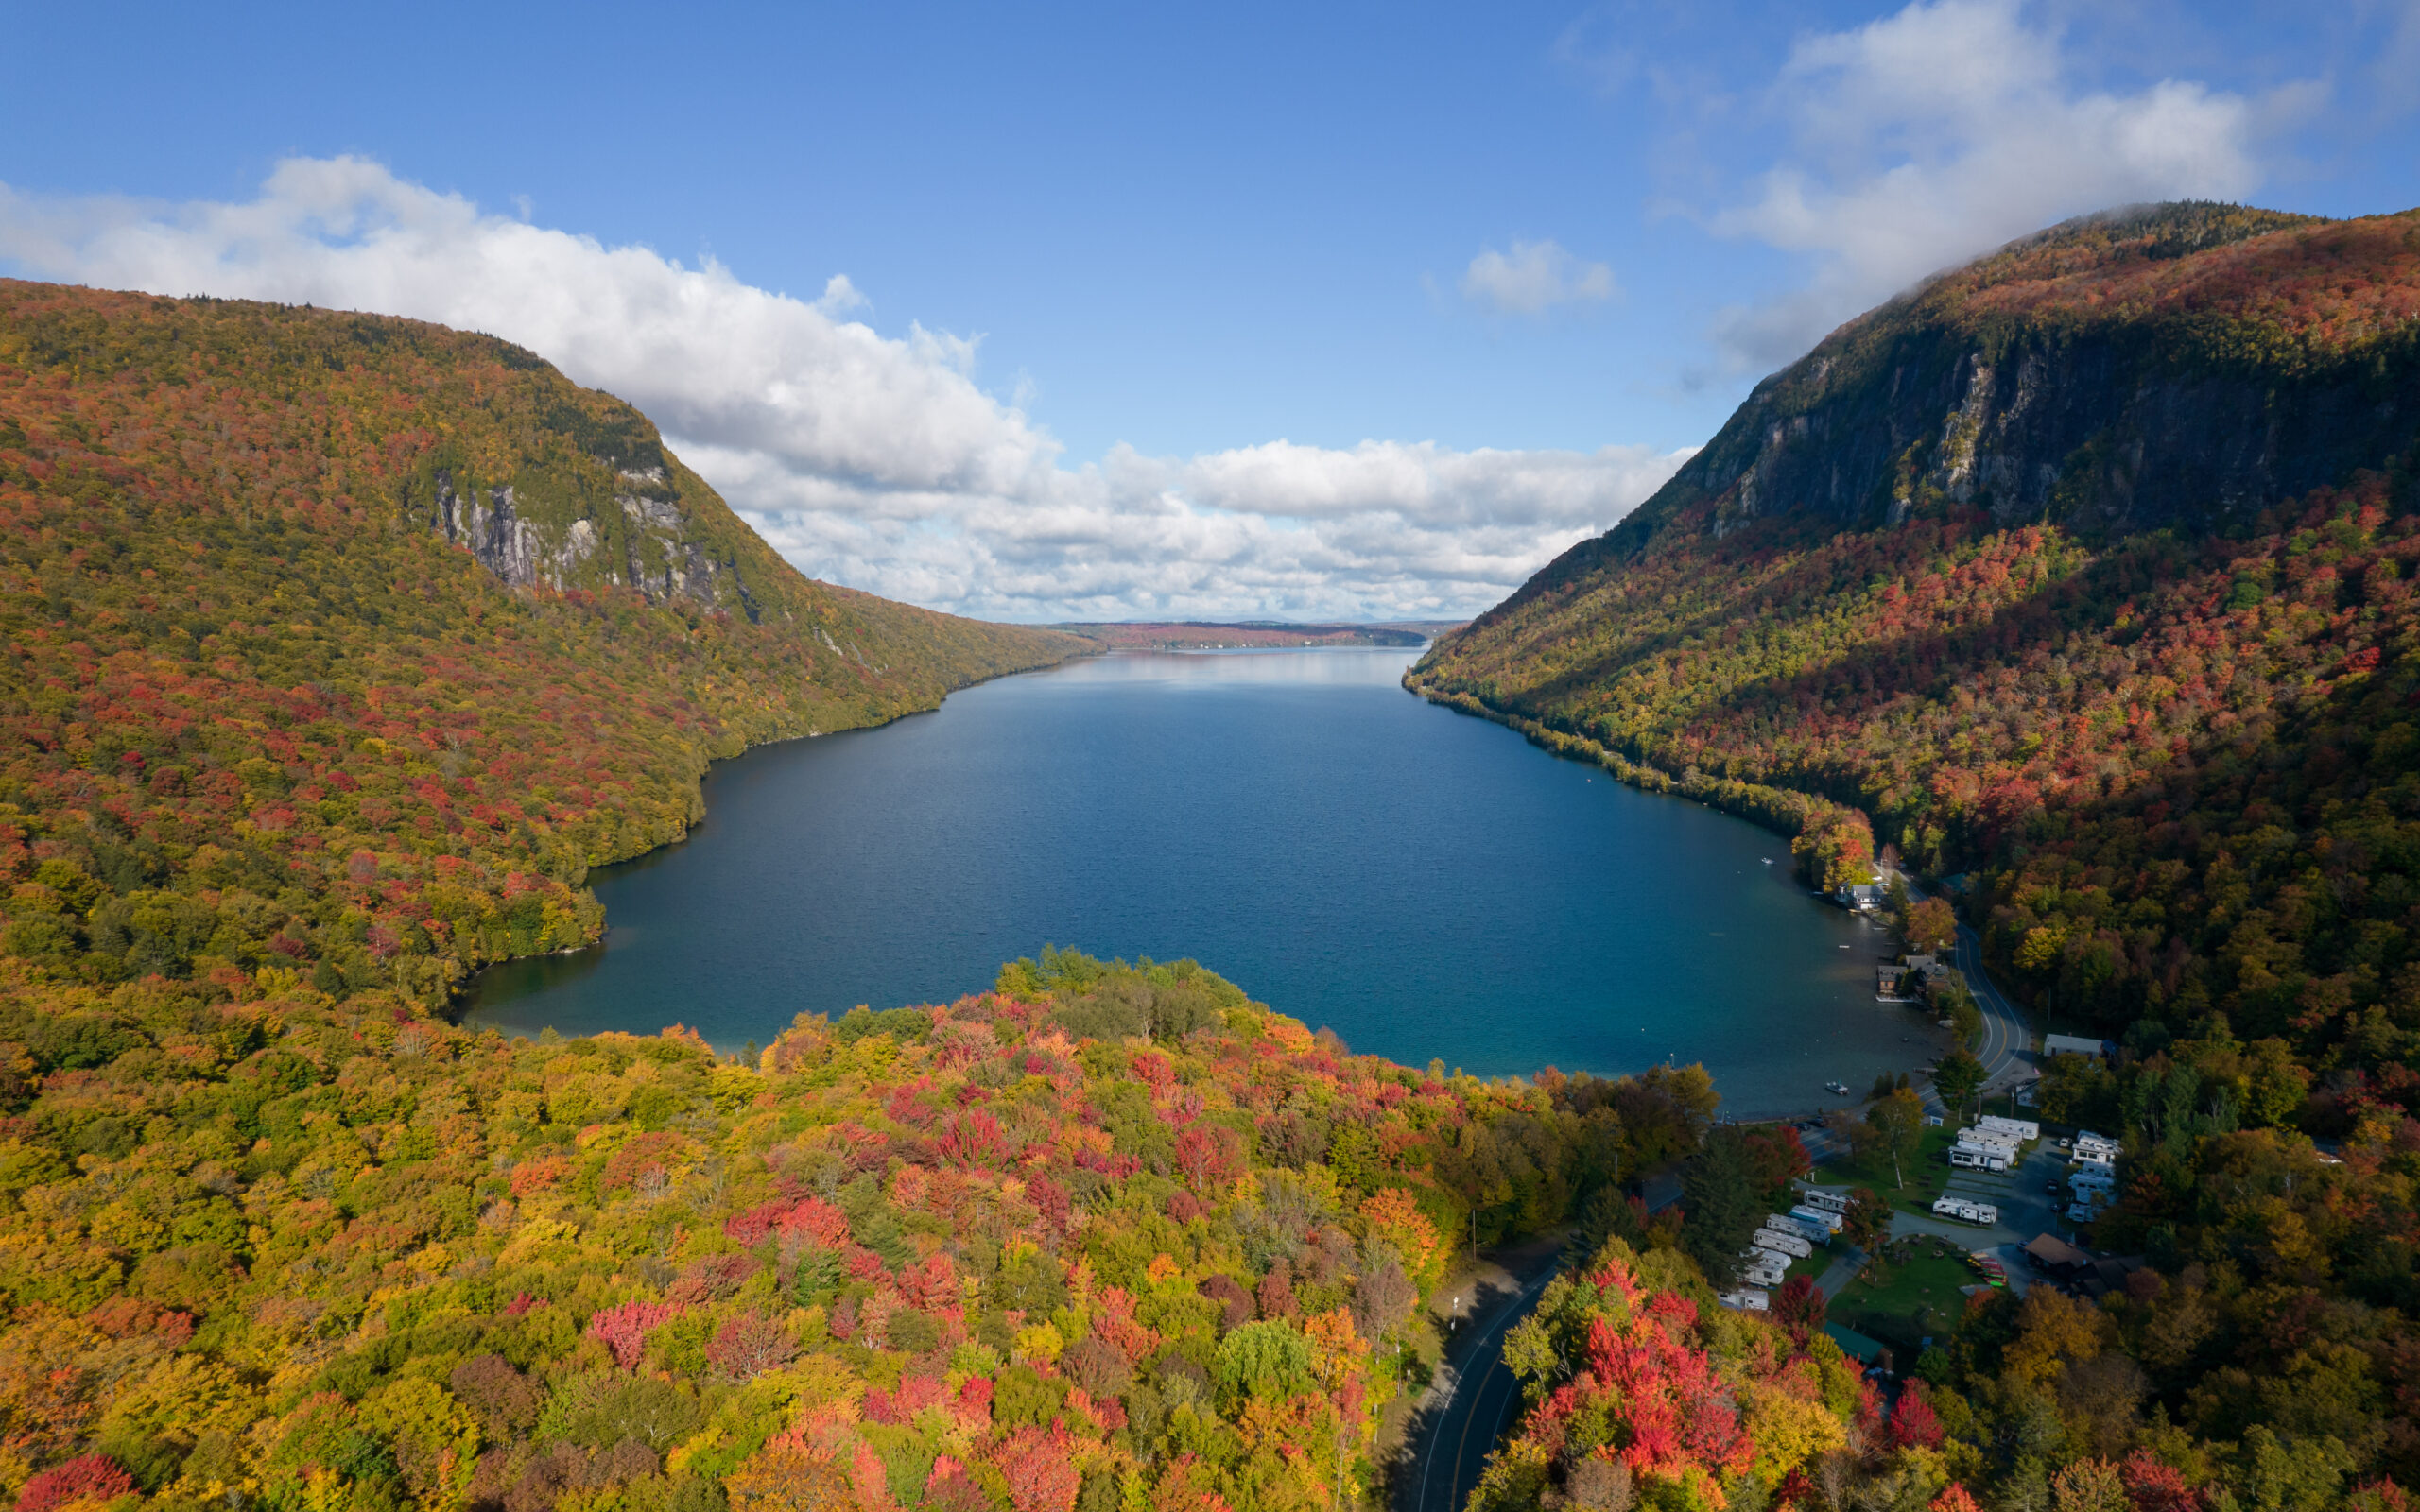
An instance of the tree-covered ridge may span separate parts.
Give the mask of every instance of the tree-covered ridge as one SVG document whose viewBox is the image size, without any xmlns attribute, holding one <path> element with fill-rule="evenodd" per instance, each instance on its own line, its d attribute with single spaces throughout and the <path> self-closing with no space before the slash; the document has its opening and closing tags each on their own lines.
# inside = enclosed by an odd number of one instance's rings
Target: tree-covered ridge
<svg viewBox="0 0 2420 1512">
<path fill-rule="evenodd" d="M 1883 849 L 1959 890 L 1995 975 L 2058 1027 L 2118 1040 L 2115 1066 L 2051 1065 L 2045 1115 L 2122 1137 L 2119 1200 L 2082 1236 L 2097 1250 L 2151 1262 L 2089 1309 L 2027 1301 L 2054 1358 L 2012 1366 L 2008 1341 L 2031 1326 L 1994 1302 L 1970 1314 L 1927 1377 L 1970 1410 L 1977 1497 L 2011 1506 L 2337 1506 L 2365 1476 L 2415 1477 L 2411 1318 L 2420 1311 L 2420 616 L 2411 588 L 2420 551 L 2414 217 L 2273 227 L 2187 207 L 2130 249 L 2123 222 L 2063 231 L 1944 280 L 1849 328 L 1751 400 L 1725 436 L 1764 438 L 1683 480 L 1639 521 L 1582 547 L 1422 662 L 1411 685 L 1624 775 L 1795 830 L 1815 881 L 1854 880 Z M 2087 436 L 2146 392 L 2159 401 L 2123 422 L 2187 466 L 2230 445 L 2192 396 L 2254 391 L 2238 480 L 2325 474 L 2284 498 L 2216 497 L 2149 530 L 2054 489 L 2035 514 L 2010 510 L 2009 477 L 2038 465 L 2118 490 L 2152 487 L 2109 445 L 2027 452 L 2045 414 Z M 1824 479 L 1880 458 L 1880 492 L 1841 505 Z M 1870 338 L 1898 365 L 1861 387 L 1839 369 Z M 1842 383 L 1799 430 L 1772 408 Z M 1991 441 L 2013 471 L 1965 468 Z"/>
<path fill-rule="evenodd" d="M 1373 1434 L 1413 1363 L 1435 1349 L 1416 1304 L 1443 1275 L 1457 1236 L 1554 1223 L 1578 1194 L 1693 1146 L 1714 1107 L 1702 1072 L 1497 1084 L 1439 1078 L 1350 1053 L 1189 963 L 1132 968 L 1054 952 L 1004 969 L 996 990 L 950 1005 L 801 1021 L 750 1065 L 717 1057 L 690 1033 L 533 1041 L 466 1032 L 374 989 L 337 1005 L 310 993 L 233 1002 L 205 982 L 10 989 L 0 1008 L 9 1057 L 0 1089 L 0 1492 L 36 1508 L 137 1489 L 164 1506 L 308 1508 L 878 1509 L 1327 1508 L 1374 1487 Z"/>
<path fill-rule="evenodd" d="M 485 960 L 583 943 L 599 928 L 584 870 L 677 838 L 696 818 L 704 765 L 761 741 L 866 725 L 933 705 L 949 688 L 1083 650 L 1072 638 L 940 615 L 804 579 L 663 449 L 653 425 L 617 400 L 577 387 L 529 353 L 493 339 L 387 318 L 0 283 L 0 871 L 10 885 L 0 971 L 67 982 L 200 977 L 232 996 L 275 995 L 302 980 L 336 994 L 377 984 L 433 1004 Z M 581 521 L 612 548 L 584 558 L 587 587 L 514 589 L 431 527 L 439 475 L 466 496 L 509 483 L 527 512 Z M 687 588 L 606 580 L 605 565 L 662 549 L 678 545 Z"/>
</svg>

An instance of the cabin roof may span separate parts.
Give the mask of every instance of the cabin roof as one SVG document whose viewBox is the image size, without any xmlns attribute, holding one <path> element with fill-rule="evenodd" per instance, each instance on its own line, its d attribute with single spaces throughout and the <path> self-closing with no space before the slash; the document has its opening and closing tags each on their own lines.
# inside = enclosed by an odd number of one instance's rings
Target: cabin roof
<svg viewBox="0 0 2420 1512">
<path fill-rule="evenodd" d="M 2046 1231 L 2025 1246 L 2026 1253 L 2046 1264 L 2060 1268 L 2074 1268 L 2090 1267 L 2093 1257 Z"/>
</svg>

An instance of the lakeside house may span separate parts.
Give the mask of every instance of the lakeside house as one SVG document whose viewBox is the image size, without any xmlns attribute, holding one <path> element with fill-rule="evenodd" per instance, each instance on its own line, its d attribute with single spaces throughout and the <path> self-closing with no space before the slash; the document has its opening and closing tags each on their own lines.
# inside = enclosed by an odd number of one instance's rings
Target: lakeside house
<svg viewBox="0 0 2420 1512">
<path fill-rule="evenodd" d="M 1931 954 L 1919 953 L 1906 955 L 1898 961 L 1876 965 L 1877 996 L 1886 1000 L 1913 1002 L 1927 994 L 1936 982 L 1954 971 L 1951 966 Z"/>
<path fill-rule="evenodd" d="M 1835 899 L 1841 906 L 1859 912 L 1873 912 L 1880 907 L 1884 899 L 1884 890 L 1878 884 L 1843 883 L 1835 889 Z"/>
</svg>

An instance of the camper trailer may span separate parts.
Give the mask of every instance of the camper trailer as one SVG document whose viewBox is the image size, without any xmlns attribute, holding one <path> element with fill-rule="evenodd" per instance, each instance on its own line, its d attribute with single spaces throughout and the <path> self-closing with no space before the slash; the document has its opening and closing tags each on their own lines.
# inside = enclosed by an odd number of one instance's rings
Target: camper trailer
<svg viewBox="0 0 2420 1512">
<path fill-rule="evenodd" d="M 1742 1275 L 1749 1283 L 1761 1287 L 1772 1287 L 1781 1285 L 1785 1276 L 1785 1270 L 1751 1264 L 1743 1270 Z"/>
<path fill-rule="evenodd" d="M 1997 1210 L 1996 1205 L 1978 1202 L 1951 1195 L 1945 1195 L 1934 1201 L 1931 1210 L 1934 1215 L 1988 1227 L 1997 1223 Z"/>
<path fill-rule="evenodd" d="M 2010 1163 L 2006 1154 L 1996 1149 L 1984 1148 L 1979 1149 L 1961 1144 L 1952 1148 L 1948 1153 L 1949 1162 L 1953 1167 L 1998 1172 L 2007 1171 Z"/>
<path fill-rule="evenodd" d="M 1829 1228 L 1804 1218 L 1787 1214 L 1772 1214 L 1766 1219 L 1766 1231 L 1799 1237 L 1814 1245 L 1828 1245 L 1831 1234 Z"/>
<path fill-rule="evenodd" d="M 1761 1289 L 1743 1287 L 1720 1295 L 1718 1299 L 1723 1306 L 1738 1311 L 1762 1313 L 1770 1311 L 1770 1297 L 1768 1293 Z"/>
<path fill-rule="evenodd" d="M 1790 1216 L 1802 1219 L 1810 1224 L 1820 1226 L 1827 1236 L 1838 1234 L 1844 1224 L 1844 1215 L 1839 1212 L 1801 1206 L 1791 1210 Z"/>
<path fill-rule="evenodd" d="M 2037 1122 L 2002 1117 L 1997 1115 L 1984 1115 L 1977 1120 L 1975 1127 L 1979 1130 L 2004 1133 L 2014 1136 L 2019 1143 L 2031 1143 L 2040 1138 L 2040 1126 Z"/>
<path fill-rule="evenodd" d="M 1751 1242 L 1757 1246 L 1802 1258 L 1812 1255 L 1813 1245 L 1794 1225 L 1787 1228 L 1777 1228 L 1770 1218 L 1765 1228 L 1759 1230 Z"/>
<path fill-rule="evenodd" d="M 1802 1194 L 1803 1203 L 1806 1206 L 1844 1215 L 1849 1206 L 1848 1198 L 1844 1194 L 1816 1188 L 1807 1188 Z"/>
</svg>

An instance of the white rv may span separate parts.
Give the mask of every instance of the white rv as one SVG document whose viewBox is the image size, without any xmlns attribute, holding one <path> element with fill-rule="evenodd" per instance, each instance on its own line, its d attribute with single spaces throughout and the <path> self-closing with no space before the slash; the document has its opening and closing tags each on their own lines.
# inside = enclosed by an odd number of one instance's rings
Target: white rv
<svg viewBox="0 0 2420 1512">
<path fill-rule="evenodd" d="M 1951 1195 L 1945 1195 L 1935 1200 L 1930 1210 L 1936 1216 L 1954 1219 L 1987 1227 L 1994 1225 L 1998 1221 L 1996 1205 L 1978 1202 Z"/>
<path fill-rule="evenodd" d="M 1979 1130 L 2000 1132 L 2014 1136 L 2019 1143 L 2031 1143 L 2040 1138 L 2040 1126 L 2038 1122 L 2007 1118 L 1996 1115 L 1984 1115 L 1977 1120 L 1975 1127 Z"/>
<path fill-rule="evenodd" d="M 1772 1214 L 1766 1219 L 1766 1231 L 1798 1237 L 1817 1245 L 1828 1245 L 1831 1235 L 1829 1227 L 1807 1218 L 1787 1214 Z"/>
<path fill-rule="evenodd" d="M 1848 1211 L 1849 1201 L 1845 1194 L 1816 1188 L 1807 1188 L 1803 1191 L 1802 1199 L 1805 1205 L 1824 1211 L 1843 1214 Z"/>
<path fill-rule="evenodd" d="M 1719 1301 L 1724 1306 L 1737 1311 L 1765 1312 L 1770 1310 L 1770 1296 L 1765 1290 L 1744 1287 L 1720 1295 Z"/>
<path fill-rule="evenodd" d="M 1811 1255 L 1813 1245 L 1795 1225 L 1785 1228 L 1776 1227 L 1775 1220 L 1769 1219 L 1764 1228 L 1760 1229 L 1752 1241 L 1754 1246 L 1802 1258 Z"/>
<path fill-rule="evenodd" d="M 1785 1270 L 1765 1266 L 1750 1265 L 1743 1269 L 1742 1275 L 1747 1281 L 1753 1285 L 1769 1288 L 1781 1285 L 1785 1276 Z"/>
<path fill-rule="evenodd" d="M 1979 1169 L 1994 1172 L 2005 1172 L 2009 1167 L 2009 1159 L 2005 1153 L 1996 1149 L 1970 1147 L 1962 1143 L 1948 1151 L 1949 1163 L 1954 1167 L 1968 1169 Z"/>
</svg>

